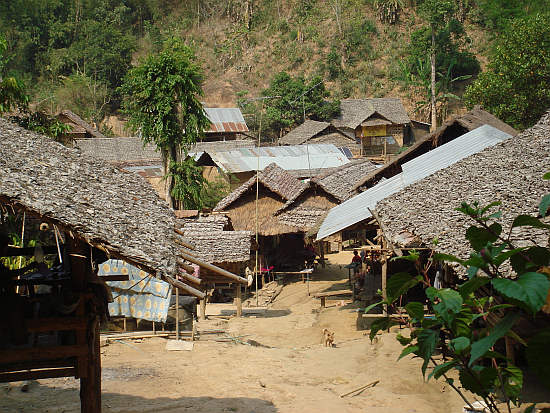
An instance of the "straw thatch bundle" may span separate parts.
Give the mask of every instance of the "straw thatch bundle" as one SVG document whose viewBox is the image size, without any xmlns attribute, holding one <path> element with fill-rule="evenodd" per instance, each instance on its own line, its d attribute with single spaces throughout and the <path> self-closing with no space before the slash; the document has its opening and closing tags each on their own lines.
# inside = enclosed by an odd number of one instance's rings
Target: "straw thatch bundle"
<svg viewBox="0 0 550 413">
<path fill-rule="evenodd" d="M 302 232 L 306 232 L 314 226 L 321 217 L 325 215 L 327 211 L 338 204 L 338 200 L 318 188 L 317 192 L 312 185 L 308 190 L 304 191 L 291 205 L 285 207 L 278 211 L 277 220 L 286 225 L 296 227 Z"/>
<path fill-rule="evenodd" d="M 105 251 L 112 256 L 129 262 L 153 273 L 171 274 L 175 271 L 174 250 L 172 243 L 174 222 L 173 213 L 143 178 L 137 175 L 125 173 L 98 159 L 84 156 L 79 151 L 68 148 L 45 137 L 19 127 L 0 118 L 0 204 L 21 208 L 40 217 L 79 237 L 89 244 Z"/>
<path fill-rule="evenodd" d="M 549 145 L 550 141 L 550 111 L 541 118 L 538 124 L 514 137 L 462 160 L 414 184 L 378 203 L 377 210 L 386 227 L 390 237 L 395 240 L 400 233 L 408 232 L 420 238 L 425 245 L 431 246 L 434 239 L 438 239 L 438 244 L 434 247 L 437 251 L 454 254 L 467 259 L 471 248 L 465 238 L 465 231 L 473 223 L 469 218 L 455 210 L 463 200 L 471 204 L 476 200 L 483 206 L 495 201 L 501 201 L 502 222 L 504 228 L 509 227 L 513 219 L 520 214 L 528 214 L 536 216 L 538 205 L 542 196 L 550 192 L 550 184 L 541 177 L 550 167 Z M 541 245 L 547 245 L 548 235 L 543 232 L 531 230 L 520 230 L 516 228 L 512 234 L 516 245 L 532 245 L 533 240 Z"/>
</svg>

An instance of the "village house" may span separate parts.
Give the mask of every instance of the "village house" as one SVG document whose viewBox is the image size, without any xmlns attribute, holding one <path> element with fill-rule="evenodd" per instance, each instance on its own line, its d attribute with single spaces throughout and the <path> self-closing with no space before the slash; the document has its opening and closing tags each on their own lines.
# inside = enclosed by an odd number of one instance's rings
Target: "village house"
<svg viewBox="0 0 550 413">
<path fill-rule="evenodd" d="M 339 148 L 348 148 L 354 157 L 360 156 L 361 152 L 361 147 L 353 136 L 349 136 L 337 129 L 331 123 L 312 120 L 307 119 L 305 122 L 295 128 L 279 139 L 279 145 L 299 145 L 319 143 L 332 144 Z"/>
<path fill-rule="evenodd" d="M 345 99 L 341 101 L 341 114 L 330 122 L 333 126 L 357 142 L 360 146 L 362 156 L 384 156 L 397 153 L 401 147 L 411 144 L 414 138 L 411 131 L 411 121 L 400 99 L 394 98 L 374 98 L 370 99 Z"/>
</svg>

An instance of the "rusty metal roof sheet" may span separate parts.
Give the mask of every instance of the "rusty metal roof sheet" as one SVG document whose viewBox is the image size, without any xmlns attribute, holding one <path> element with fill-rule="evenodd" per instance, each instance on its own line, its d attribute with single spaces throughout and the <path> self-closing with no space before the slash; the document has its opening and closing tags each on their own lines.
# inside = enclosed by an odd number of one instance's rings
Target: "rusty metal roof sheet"
<svg viewBox="0 0 550 413">
<path fill-rule="evenodd" d="M 218 133 L 231 132 L 236 133 L 249 131 L 243 116 L 239 108 L 204 108 L 205 113 L 211 123 L 210 128 L 204 132 L 209 133 Z"/>
</svg>

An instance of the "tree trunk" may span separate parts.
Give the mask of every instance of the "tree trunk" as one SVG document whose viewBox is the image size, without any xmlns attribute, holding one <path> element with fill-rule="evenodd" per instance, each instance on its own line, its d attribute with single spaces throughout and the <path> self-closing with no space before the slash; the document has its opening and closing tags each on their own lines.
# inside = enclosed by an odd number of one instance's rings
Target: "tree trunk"
<svg viewBox="0 0 550 413">
<path fill-rule="evenodd" d="M 174 201 L 171 196 L 172 182 L 173 180 L 169 174 L 170 156 L 169 152 L 163 149 L 162 148 L 161 154 L 163 169 L 164 189 L 166 200 L 171 208 L 174 208 Z"/>
<path fill-rule="evenodd" d="M 437 127 L 436 101 L 436 64 L 435 59 L 436 61 L 435 52 L 436 52 L 435 47 L 435 30 L 432 24 L 432 43 L 430 60 L 431 62 L 431 131 L 434 131 Z"/>
</svg>

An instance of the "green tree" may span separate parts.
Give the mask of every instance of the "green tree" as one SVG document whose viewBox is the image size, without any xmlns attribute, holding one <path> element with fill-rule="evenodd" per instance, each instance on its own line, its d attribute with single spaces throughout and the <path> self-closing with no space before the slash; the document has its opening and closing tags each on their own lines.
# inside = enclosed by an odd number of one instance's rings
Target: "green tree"
<svg viewBox="0 0 550 413">
<path fill-rule="evenodd" d="M 3 35 L 0 35 L 0 114 L 9 111 L 14 107 L 21 106 L 26 106 L 28 102 L 28 97 L 25 92 L 25 85 L 17 77 L 9 75 L 6 70 L 6 64 L 9 60 L 6 55 L 7 47 L 7 42 Z"/>
<path fill-rule="evenodd" d="M 550 106 L 550 14 L 546 13 L 520 19 L 512 22 L 497 41 L 497 45 L 486 71 L 479 76 L 474 83 L 467 88 L 464 98 L 467 105 L 471 107 L 480 103 L 484 108 L 511 125 L 518 128 L 525 128 L 533 125 Z"/>
<path fill-rule="evenodd" d="M 171 206 L 175 207 L 189 196 L 191 200 L 195 199 L 195 193 L 200 193 L 200 185 L 196 179 L 187 179 L 187 176 L 195 176 L 190 172 L 184 172 L 185 168 L 190 167 L 190 163 L 185 161 L 188 148 L 203 136 L 203 132 L 210 124 L 204 113 L 202 105 L 199 99 L 203 94 L 202 87 L 203 76 L 200 66 L 195 63 L 195 56 L 189 48 L 172 40 L 162 52 L 149 56 L 128 72 L 120 89 L 124 97 L 123 105 L 124 111 L 129 117 L 128 125 L 134 132 L 139 132 L 144 143 L 152 143 L 161 151 L 166 177 L 166 187 Z M 174 192 L 175 175 L 181 175 L 184 184 Z M 197 188 L 191 189 L 195 184 Z"/>
<path fill-rule="evenodd" d="M 296 125 L 302 123 L 305 118 L 321 121 L 330 120 L 340 112 L 340 102 L 336 100 L 328 100 L 330 95 L 321 77 L 316 76 L 307 81 L 303 76 L 293 77 L 284 71 L 274 75 L 269 87 L 262 92 L 263 97 L 276 97 L 265 100 L 265 112 L 264 121 L 268 130 L 274 136 L 281 130 L 291 128 Z"/>
</svg>

